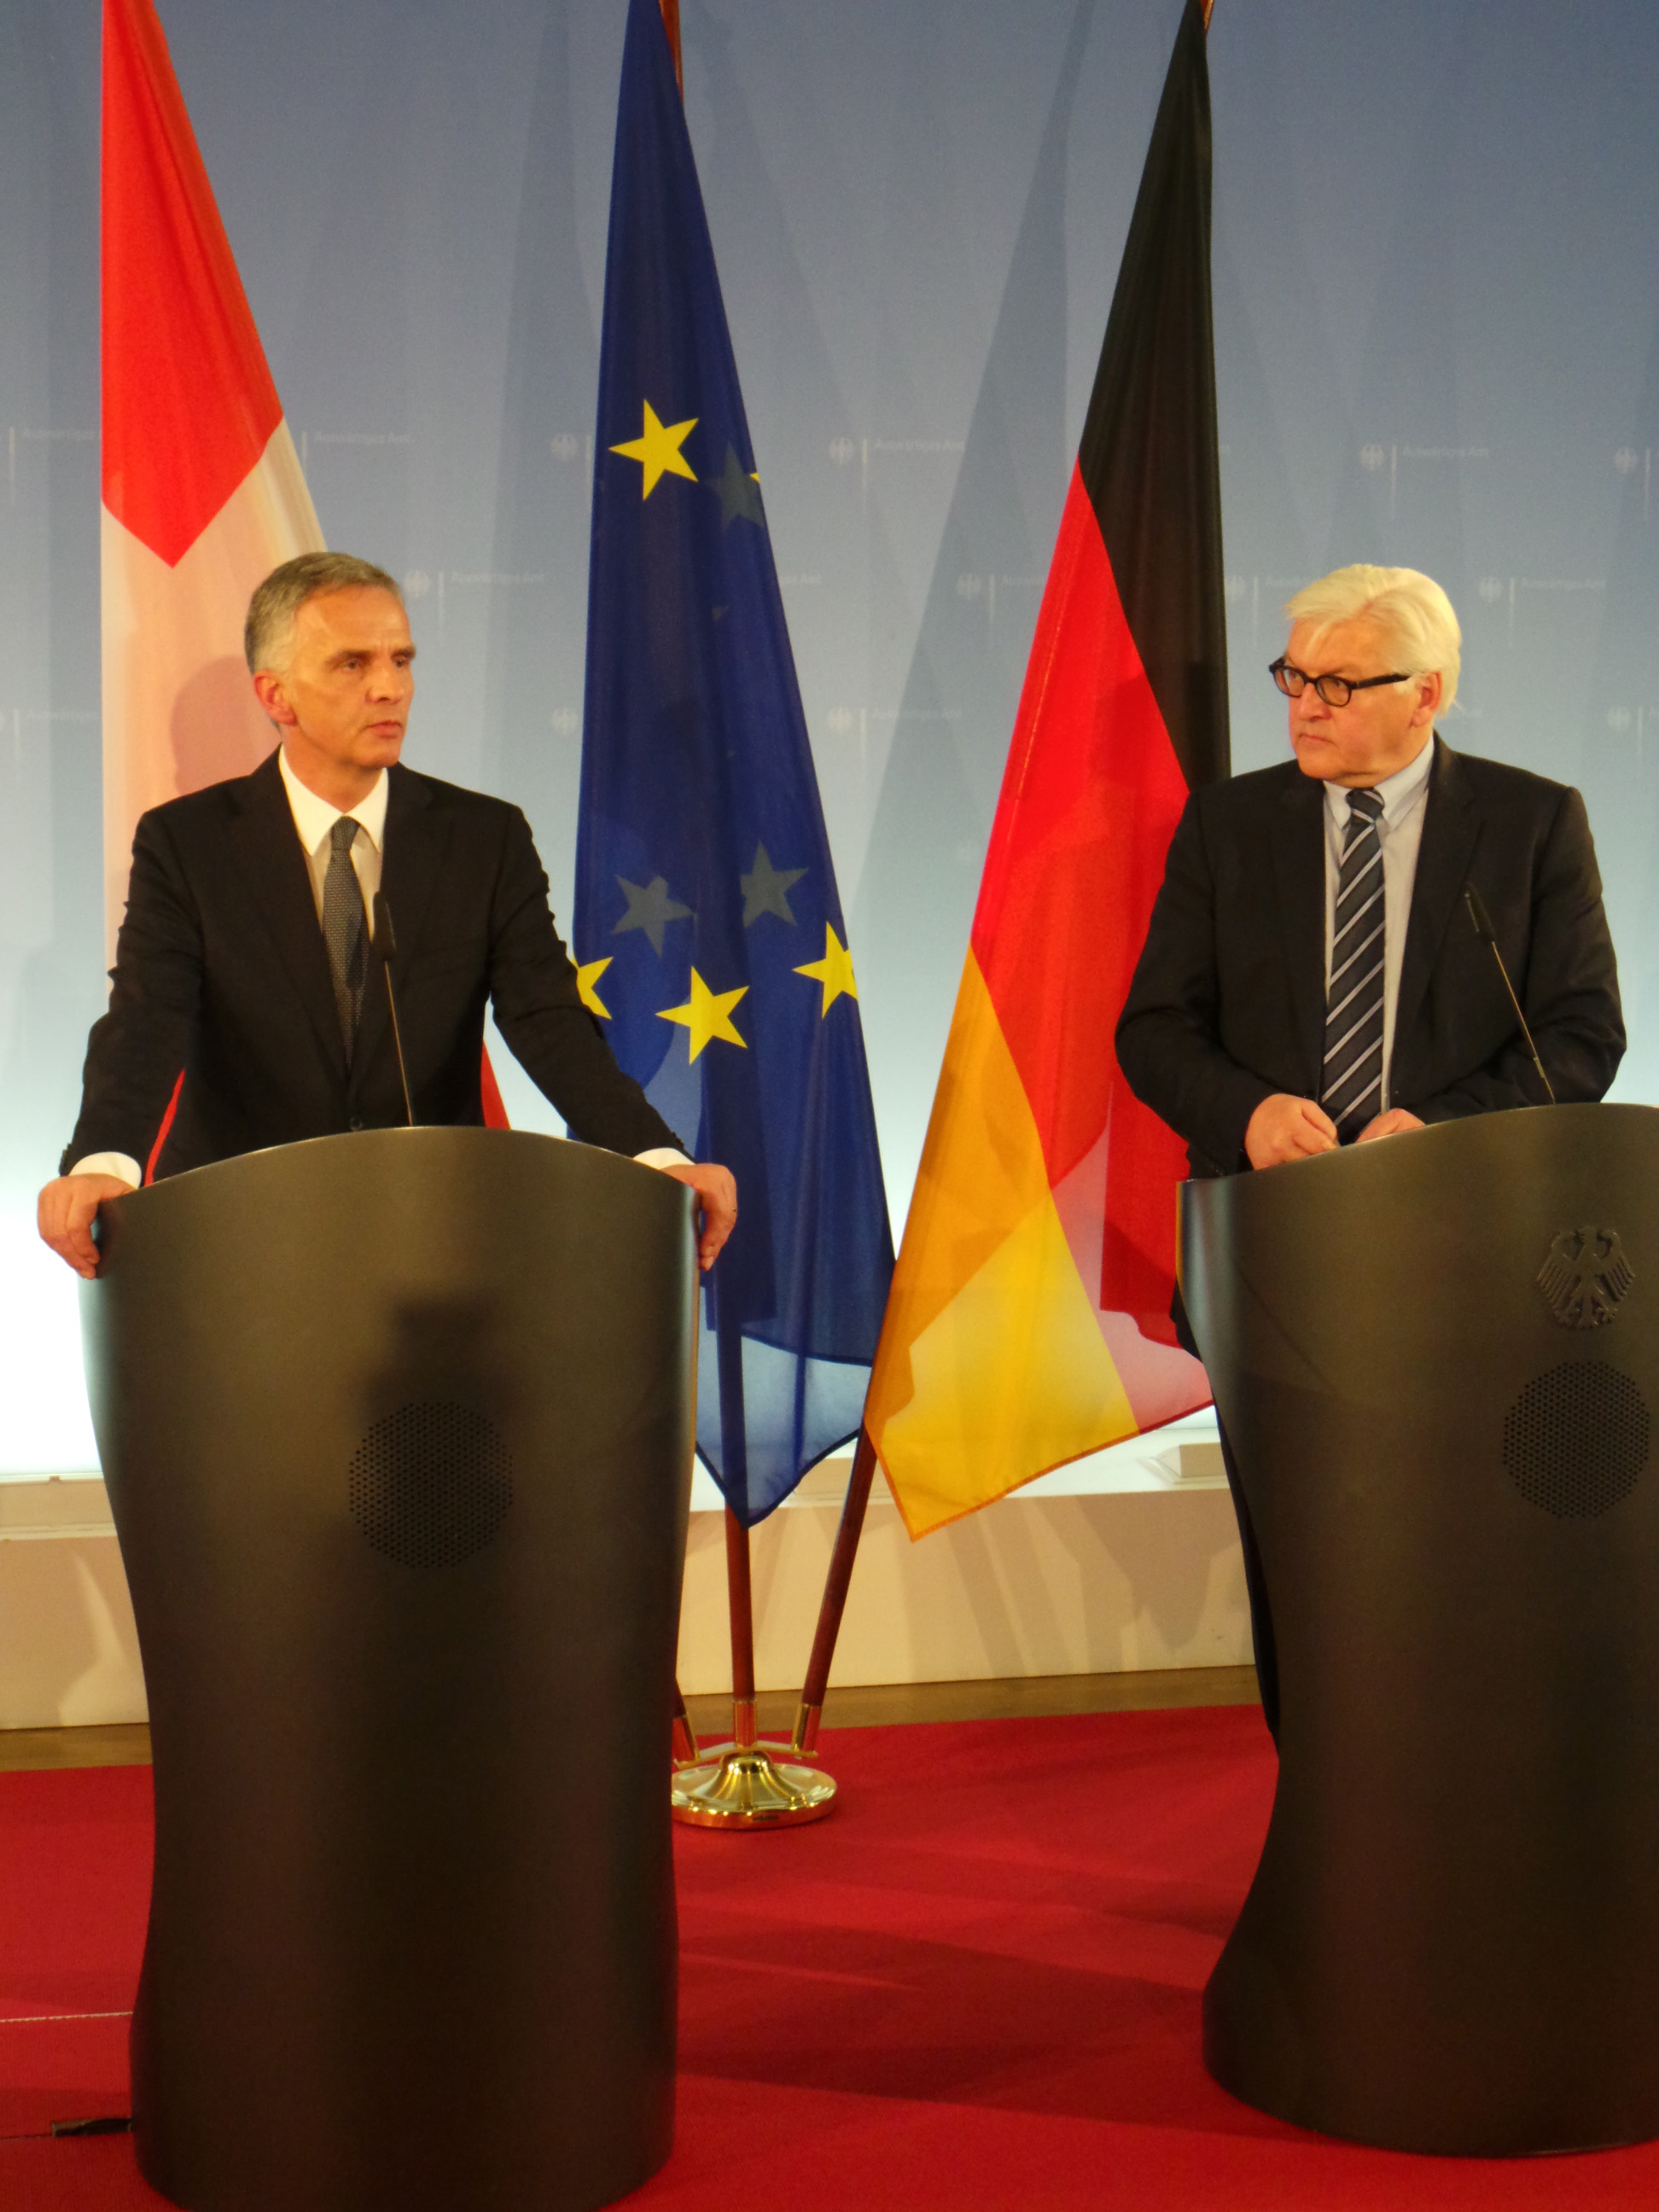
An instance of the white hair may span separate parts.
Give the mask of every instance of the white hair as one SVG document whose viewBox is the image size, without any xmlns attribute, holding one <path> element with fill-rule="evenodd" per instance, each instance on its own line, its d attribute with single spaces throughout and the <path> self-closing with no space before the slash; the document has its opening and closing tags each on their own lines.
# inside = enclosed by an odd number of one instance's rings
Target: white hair
<svg viewBox="0 0 1659 2212">
<path fill-rule="evenodd" d="M 1312 623 L 1317 645 L 1334 625 L 1363 617 L 1374 623 L 1381 631 L 1385 655 L 1403 673 L 1417 676 L 1437 672 L 1442 678 L 1441 714 L 1449 708 L 1456 695 L 1461 665 L 1462 630 L 1447 594 L 1435 580 L 1414 569 L 1358 564 L 1339 568 L 1297 592 L 1284 609 L 1292 623 Z"/>
</svg>

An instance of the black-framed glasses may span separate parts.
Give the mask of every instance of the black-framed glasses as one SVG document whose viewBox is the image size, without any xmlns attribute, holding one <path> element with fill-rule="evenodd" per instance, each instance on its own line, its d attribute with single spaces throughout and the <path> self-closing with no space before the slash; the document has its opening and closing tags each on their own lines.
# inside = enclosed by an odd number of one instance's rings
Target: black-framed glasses
<svg viewBox="0 0 1659 2212">
<path fill-rule="evenodd" d="M 1292 698 L 1299 697 L 1310 684 L 1322 702 L 1334 708 L 1346 706 L 1354 692 L 1408 680 L 1407 672 L 1387 674 L 1355 681 L 1329 672 L 1316 677 L 1292 665 L 1282 656 L 1269 664 L 1269 672 L 1280 692 Z"/>
</svg>

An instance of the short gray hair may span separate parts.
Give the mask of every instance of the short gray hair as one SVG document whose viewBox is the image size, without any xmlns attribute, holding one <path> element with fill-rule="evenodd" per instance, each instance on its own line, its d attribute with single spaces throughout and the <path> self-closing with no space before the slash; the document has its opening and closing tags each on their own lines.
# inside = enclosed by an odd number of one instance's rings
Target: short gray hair
<svg viewBox="0 0 1659 2212">
<path fill-rule="evenodd" d="M 1440 712 L 1449 708 L 1456 695 L 1461 666 L 1462 631 L 1448 595 L 1434 580 L 1414 569 L 1358 564 L 1337 569 L 1296 593 L 1284 609 L 1292 623 L 1309 623 L 1315 626 L 1316 642 L 1335 624 L 1364 617 L 1377 624 L 1382 635 L 1386 656 L 1402 672 L 1415 676 L 1437 672 L 1443 683 Z"/>
<path fill-rule="evenodd" d="M 404 606 L 404 594 L 396 579 L 377 565 L 355 556 L 325 551 L 299 556 L 274 569 L 255 589 L 248 606 L 244 631 L 245 654 L 250 672 L 283 671 L 291 649 L 294 624 L 301 608 L 312 599 L 340 591 L 365 588 L 385 591 Z"/>
</svg>

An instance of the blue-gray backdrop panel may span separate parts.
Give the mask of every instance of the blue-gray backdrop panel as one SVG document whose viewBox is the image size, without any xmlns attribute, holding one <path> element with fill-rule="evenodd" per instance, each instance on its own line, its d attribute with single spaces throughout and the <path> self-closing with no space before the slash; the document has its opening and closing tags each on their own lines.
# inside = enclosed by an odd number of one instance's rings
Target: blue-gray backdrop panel
<svg viewBox="0 0 1659 2212">
<path fill-rule="evenodd" d="M 1216 296 L 1236 765 L 1273 758 L 1283 723 L 1261 666 L 1283 641 L 1279 607 L 1296 582 L 1351 558 L 1412 562 L 1444 580 L 1465 622 L 1466 677 L 1449 738 L 1583 786 L 1607 873 L 1632 1039 L 1620 1096 L 1659 1089 L 1653 878 L 1659 769 L 1659 10 L 1639 0 L 1571 12 L 1554 0 L 1218 1 L 1211 43 L 1216 128 Z M 1168 0 L 684 0 L 687 102 L 763 477 L 859 974 L 896 1224 L 908 1203 L 1034 617 L 1176 14 Z M 330 542 L 378 557 L 407 580 L 422 653 L 410 760 L 522 802 L 567 907 L 580 740 L 588 471 L 622 0 L 160 0 L 178 71 Z M 71 1122 L 84 1030 L 101 1005 L 97 562 L 97 0 L 4 0 L 0 35 L 0 1470 L 89 1466 L 70 1278 L 32 1246 L 32 1200 Z M 514 1118 L 546 1126 L 533 1095 L 507 1075 Z"/>
</svg>

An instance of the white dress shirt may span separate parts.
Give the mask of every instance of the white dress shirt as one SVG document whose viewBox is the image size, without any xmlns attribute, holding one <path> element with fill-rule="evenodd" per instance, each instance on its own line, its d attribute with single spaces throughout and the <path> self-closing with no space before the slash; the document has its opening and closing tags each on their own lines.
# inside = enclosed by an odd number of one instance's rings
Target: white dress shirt
<svg viewBox="0 0 1659 2212">
<path fill-rule="evenodd" d="M 332 828 L 342 812 L 301 782 L 290 768 L 284 746 L 278 754 L 280 771 L 300 842 L 305 851 L 316 912 L 320 929 Z M 348 812 L 363 831 L 354 840 L 350 856 L 364 900 L 366 921 L 371 938 L 374 896 L 380 888 L 389 784 L 384 769 L 368 795 Z M 130 1156 L 111 1152 L 88 1156 L 73 1164 L 71 1174 L 109 1174 L 137 1188 L 143 1182 L 143 1169 Z M 635 1157 L 640 1164 L 655 1167 L 690 1164 L 687 1156 L 676 1147 L 653 1147 Z"/>
<path fill-rule="evenodd" d="M 284 747 L 278 754 L 280 769 L 300 842 L 305 849 L 319 924 L 322 921 L 325 882 L 330 860 L 331 835 L 341 811 L 306 787 L 291 770 Z M 350 858 L 362 890 L 371 939 L 374 896 L 380 888 L 385 830 L 389 785 L 384 769 L 366 799 L 347 811 L 363 832 L 354 840 Z"/>
<path fill-rule="evenodd" d="M 1382 1112 L 1389 1109 L 1391 1058 L 1403 957 L 1434 749 L 1431 734 L 1413 762 L 1374 787 L 1383 806 L 1376 826 L 1383 871 L 1385 915 Z M 1326 869 L 1325 977 L 1328 994 L 1341 859 L 1350 811 L 1347 789 L 1328 780 L 1325 785 Z"/>
</svg>

